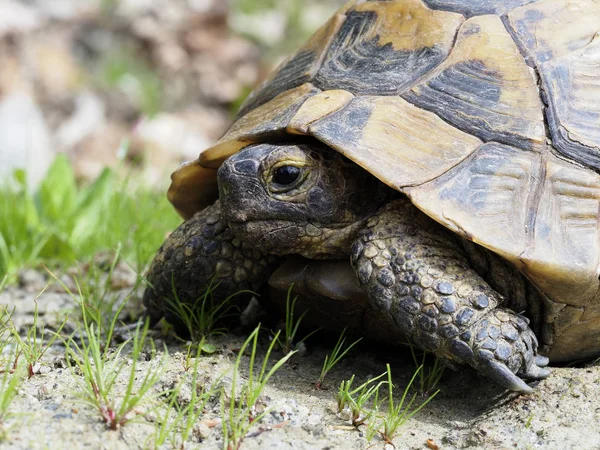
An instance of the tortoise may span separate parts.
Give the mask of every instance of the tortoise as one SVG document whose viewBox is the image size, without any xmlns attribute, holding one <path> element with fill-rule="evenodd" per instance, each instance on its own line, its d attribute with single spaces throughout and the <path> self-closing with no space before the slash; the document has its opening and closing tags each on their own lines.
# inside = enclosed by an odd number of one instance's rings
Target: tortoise
<svg viewBox="0 0 600 450">
<path fill-rule="evenodd" d="M 162 317 L 174 283 L 183 299 L 195 298 L 213 277 L 220 281 L 218 292 L 223 296 L 241 289 L 257 289 L 276 274 L 275 286 L 283 280 L 295 281 L 307 292 L 343 301 L 361 291 L 368 303 L 400 333 L 455 366 L 468 365 L 508 389 L 523 393 L 533 392 L 525 381 L 547 378 L 550 364 L 593 357 L 600 354 L 600 3 L 596 0 L 354 0 L 344 6 L 246 99 L 230 129 L 218 142 L 174 173 L 168 196 L 185 221 L 162 245 L 149 270 L 144 302 L 151 317 Z M 307 271 L 287 262 L 301 255 L 321 268 Z"/>
</svg>

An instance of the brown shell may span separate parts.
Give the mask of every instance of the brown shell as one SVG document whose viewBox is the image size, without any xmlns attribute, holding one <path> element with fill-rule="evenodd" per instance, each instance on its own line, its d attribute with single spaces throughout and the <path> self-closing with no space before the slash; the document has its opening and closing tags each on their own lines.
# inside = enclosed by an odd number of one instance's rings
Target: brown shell
<svg viewBox="0 0 600 450">
<path fill-rule="evenodd" d="M 294 134 L 315 137 L 359 164 L 388 185 L 408 195 L 416 206 L 451 230 L 499 254 L 516 265 L 547 297 L 542 338 L 555 360 L 589 355 L 600 350 L 600 175 L 600 2 L 596 0 L 480 0 L 355 0 L 346 5 L 247 99 L 231 129 L 212 147 L 203 152 L 197 162 L 175 174 L 171 199 L 186 216 L 214 196 L 214 187 L 190 200 L 190 192 L 204 183 L 224 159 L 250 143 L 267 141 L 277 135 Z"/>
</svg>

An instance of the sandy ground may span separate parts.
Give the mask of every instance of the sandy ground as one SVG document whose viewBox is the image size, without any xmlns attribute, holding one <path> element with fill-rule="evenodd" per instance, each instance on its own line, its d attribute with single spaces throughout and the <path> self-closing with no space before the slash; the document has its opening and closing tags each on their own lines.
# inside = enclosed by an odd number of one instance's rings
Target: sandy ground
<svg viewBox="0 0 600 450">
<path fill-rule="evenodd" d="M 217 139 L 229 124 L 231 108 L 247 89 L 257 83 L 266 70 L 259 62 L 259 48 L 231 32 L 227 25 L 231 20 L 219 1 L 126 1 L 130 8 L 120 8 L 108 23 L 98 10 L 88 11 L 96 3 L 67 0 L 17 2 L 0 0 L 5 10 L 17 11 L 0 17 L 0 106 L 5 113 L 0 118 L 0 135 L 9 136 L 20 113 L 34 118 L 22 144 L 29 148 L 32 135 L 47 145 L 36 147 L 40 176 L 57 150 L 72 156 L 77 175 L 92 179 L 105 166 L 119 163 L 116 150 L 124 139 L 130 140 L 151 170 L 147 177 L 149 185 L 158 180 L 167 183 L 163 168 L 197 156 L 197 151 Z M 575 368 L 554 368 L 551 377 L 537 385 L 534 394 L 527 396 L 509 394 L 470 371 L 446 372 L 438 387 L 442 390 L 429 405 L 404 425 L 393 442 L 397 449 L 507 448 L 588 449 L 600 448 L 600 365 L 594 362 Z M 339 383 L 355 374 L 358 382 L 382 373 L 390 362 L 399 391 L 407 384 L 415 369 L 409 353 L 368 343 L 353 350 L 331 373 L 322 391 L 313 389 L 325 357 L 332 345 L 317 338 L 308 343 L 306 354 L 281 368 L 266 388 L 263 400 L 273 410 L 261 423 L 254 426 L 242 444 L 242 449 L 340 449 L 385 448 L 384 442 L 377 437 L 369 444 L 362 429 L 356 430 L 337 414 L 334 394 Z M 25 380 L 12 404 L 7 439 L 0 446 L 7 449 L 152 448 L 152 436 L 165 402 L 160 399 L 137 410 L 136 419 L 115 432 L 108 430 L 95 410 L 81 402 L 78 393 L 81 376 L 66 367 L 63 345 L 56 345 L 45 355 L 32 378 Z M 114 49 L 132 47 L 136 56 L 149 64 L 149 74 L 164 80 L 164 110 L 151 120 L 143 119 L 138 97 L 119 84 L 118 88 L 79 83 L 81 79 L 91 79 Z M 231 371 L 244 334 L 213 338 L 217 351 L 200 359 L 198 379 L 206 386 L 231 383 Z M 0 292 L 0 304 L 15 309 L 13 321 L 21 332 L 33 322 L 34 298 L 46 283 L 32 270 L 21 278 L 21 285 Z M 219 398 L 211 400 L 185 448 L 223 448 Z M 69 296 L 52 287 L 38 299 L 40 324 L 54 330 L 76 306 Z M 165 343 L 159 330 L 153 335 L 158 349 L 166 343 L 170 358 L 166 372 L 152 392 L 165 392 L 184 377 L 185 346 L 170 338 Z M 259 28 L 248 16 L 237 16 L 238 27 L 284 33 L 284 17 L 273 14 L 270 26 L 261 12 Z M 139 361 L 140 378 L 156 362 Z M 132 311 L 140 313 L 139 297 L 132 298 Z M 314 28 L 326 13 L 315 9 Z M 30 61 L 38 52 L 52 57 Z M 74 331 L 74 320 L 68 319 L 66 331 Z M 50 10 L 60 3 L 62 15 Z M 171 58 L 185 51 L 186 59 Z M 126 389 L 122 379 L 116 392 Z M 0 169 L 14 167 L 4 161 Z M 324 1 L 315 1 L 313 6 L 324 6 Z M 27 155 L 17 147 L 16 156 Z M 14 168 L 25 164 L 16 160 Z"/>
<path fill-rule="evenodd" d="M 508 393 L 468 370 L 460 372 L 447 371 L 439 385 L 441 391 L 435 399 L 402 427 L 394 442 L 397 449 L 507 448 L 588 449 L 600 448 L 600 367 L 596 362 L 575 368 L 554 368 L 550 378 L 537 384 L 534 395 L 522 396 Z M 337 413 L 334 394 L 339 383 L 353 375 L 360 381 L 384 372 L 386 363 L 391 363 L 398 394 L 408 382 L 414 371 L 413 359 L 406 352 L 367 343 L 355 349 L 333 369 L 322 390 L 313 389 L 324 358 L 332 346 L 318 338 L 308 343 L 306 353 L 287 364 L 272 378 L 264 392 L 263 403 L 272 409 L 263 421 L 253 426 L 242 445 L 242 449 L 341 449 L 392 448 L 377 437 L 368 444 L 363 429 L 355 429 Z M 8 421 L 8 438 L 0 446 L 9 449 L 100 448 L 107 449 L 152 448 L 152 436 L 156 429 L 156 422 L 166 406 L 163 398 L 136 410 L 134 420 L 117 431 L 108 430 L 95 410 L 82 403 L 77 394 L 81 377 L 66 366 L 63 345 L 55 345 L 44 357 L 34 376 L 23 383 L 11 407 L 14 414 Z M 232 334 L 211 339 L 217 350 L 214 354 L 202 356 L 198 366 L 198 381 L 205 386 L 224 384 L 226 392 L 231 384 L 231 373 L 237 352 L 245 336 Z M 219 398 L 215 396 L 211 399 L 184 448 L 218 449 L 223 447 Z M 165 392 L 185 376 L 185 347 L 173 339 L 161 337 L 158 330 L 153 335 L 158 349 L 166 344 L 170 357 L 167 370 L 152 392 Z M 10 287 L 0 294 L 0 304 L 15 308 L 14 324 L 21 329 L 31 323 L 36 285 Z M 38 299 L 40 315 L 39 322 L 51 328 L 59 324 L 66 312 L 76 308 L 72 298 L 52 287 Z M 159 358 L 148 361 L 139 361 L 140 378 Z M 123 379 L 116 388 L 122 392 L 126 383 Z M 241 372 L 247 376 L 247 357 Z M 130 306 L 135 309 L 139 307 L 134 297 Z M 185 401 L 186 392 L 184 388 L 181 393 Z"/>
</svg>

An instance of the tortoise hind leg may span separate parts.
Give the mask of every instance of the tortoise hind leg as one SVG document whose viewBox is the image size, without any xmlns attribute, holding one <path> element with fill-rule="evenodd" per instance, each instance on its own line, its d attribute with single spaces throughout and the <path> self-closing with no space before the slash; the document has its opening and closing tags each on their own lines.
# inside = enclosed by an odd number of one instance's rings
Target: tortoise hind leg
<svg viewBox="0 0 600 450">
<path fill-rule="evenodd" d="M 486 283 L 470 265 L 467 256 L 455 236 L 420 212 L 405 198 L 390 204 L 370 220 L 364 232 L 353 245 L 351 258 L 359 280 L 366 290 L 372 302 L 383 312 L 389 315 L 400 329 L 419 346 L 457 364 L 468 364 L 506 388 L 527 394 L 533 391 L 521 378 L 541 379 L 549 376 L 548 359 L 537 354 L 538 342 L 526 319 L 509 309 L 500 307 L 504 299 Z"/>
<path fill-rule="evenodd" d="M 157 253 L 146 275 L 149 286 L 144 293 L 143 302 L 151 319 L 155 321 L 164 316 L 166 320 L 176 326 L 177 334 L 185 333 L 181 322 L 171 307 L 176 292 L 178 301 L 193 306 L 211 284 L 212 290 L 213 299 L 224 299 L 242 290 L 257 290 L 267 279 L 276 266 L 278 259 L 250 247 L 235 237 L 221 216 L 219 201 L 197 213 L 178 227 L 165 241 Z"/>
</svg>

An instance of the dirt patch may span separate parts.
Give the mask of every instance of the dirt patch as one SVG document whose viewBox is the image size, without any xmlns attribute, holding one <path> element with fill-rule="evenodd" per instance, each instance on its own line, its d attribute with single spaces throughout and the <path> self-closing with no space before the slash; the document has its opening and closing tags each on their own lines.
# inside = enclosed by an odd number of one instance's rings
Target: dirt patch
<svg viewBox="0 0 600 450">
<path fill-rule="evenodd" d="M 402 427 L 393 443 L 400 449 L 453 448 L 598 448 L 600 444 L 600 366 L 592 363 L 579 368 L 554 368 L 551 377 L 536 385 L 534 394 L 525 396 L 508 393 L 469 370 L 458 372 L 447 371 L 438 386 L 441 391 L 436 398 Z M 338 414 L 334 394 L 340 382 L 354 375 L 359 382 L 384 372 L 386 363 L 391 363 L 398 394 L 415 371 L 411 355 L 396 349 L 386 349 L 380 344 L 363 344 L 355 349 L 333 369 L 322 390 L 314 390 L 325 355 L 331 351 L 330 344 L 317 338 L 308 343 L 306 353 L 283 366 L 273 377 L 264 390 L 260 405 L 271 409 L 263 420 L 253 425 L 243 442 L 242 448 L 339 449 L 385 448 L 385 443 L 378 437 L 367 443 L 364 427 L 356 430 Z M 152 390 L 153 394 L 166 393 L 138 409 L 130 416 L 133 420 L 116 431 L 108 430 L 97 411 L 82 402 L 78 395 L 81 376 L 66 366 L 64 346 L 58 343 L 50 349 L 36 368 L 36 375 L 24 381 L 10 409 L 13 414 L 7 423 L 8 437 L 3 446 L 16 449 L 61 448 L 153 448 L 153 436 L 165 411 L 167 391 L 187 376 L 185 346 L 169 337 L 161 337 L 159 329 L 152 333 L 157 349 L 167 348 L 170 355 L 164 374 Z M 213 354 L 202 356 L 197 367 L 197 381 L 202 387 L 223 386 L 225 392 L 230 392 L 234 362 L 245 335 L 231 334 L 210 339 L 216 350 Z M 221 397 L 215 395 L 208 399 L 204 412 L 195 423 L 185 448 L 223 448 Z M 21 277 L 21 286 L 7 288 L 0 296 L 0 304 L 14 310 L 13 320 L 16 326 L 24 330 L 33 323 L 34 299 L 40 278 L 31 273 Z M 37 299 L 39 313 L 38 326 L 56 327 L 68 310 L 75 310 L 78 304 L 68 295 L 55 288 L 48 290 Z M 152 360 L 138 362 L 139 381 L 164 353 L 160 349 Z M 243 357 L 238 383 L 242 383 L 247 375 L 248 357 Z M 124 376 L 117 384 L 114 392 L 125 392 L 126 380 Z M 186 384 L 179 394 L 183 403 L 191 388 Z M 258 361 L 262 360 L 267 342 L 262 342 Z M 135 297 L 131 302 L 134 309 L 140 307 Z M 273 359 L 280 358 L 282 353 L 275 353 Z"/>
</svg>

